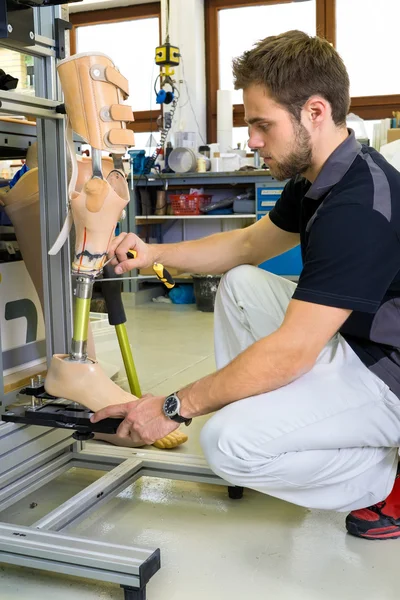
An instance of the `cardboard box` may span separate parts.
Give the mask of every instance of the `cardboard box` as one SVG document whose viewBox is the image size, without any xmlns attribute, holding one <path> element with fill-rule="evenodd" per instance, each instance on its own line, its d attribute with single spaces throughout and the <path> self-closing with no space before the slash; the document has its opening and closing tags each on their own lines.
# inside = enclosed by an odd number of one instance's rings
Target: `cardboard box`
<svg viewBox="0 0 400 600">
<path fill-rule="evenodd" d="M 387 143 L 390 143 L 397 140 L 400 140 L 400 128 L 392 128 L 394 129 L 389 129 L 387 132 Z"/>
</svg>

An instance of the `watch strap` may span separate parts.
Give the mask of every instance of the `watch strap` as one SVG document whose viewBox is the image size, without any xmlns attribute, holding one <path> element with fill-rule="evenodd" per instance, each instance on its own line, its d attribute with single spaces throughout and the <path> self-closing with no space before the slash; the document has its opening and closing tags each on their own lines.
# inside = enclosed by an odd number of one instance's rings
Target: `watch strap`
<svg viewBox="0 0 400 600">
<path fill-rule="evenodd" d="M 189 419 L 177 414 L 171 417 L 170 418 L 175 421 L 180 423 L 184 423 L 188 425 L 189 425 L 192 420 L 193 419 Z"/>
<path fill-rule="evenodd" d="M 186 418 L 179 414 L 176 414 L 172 416 L 167 415 L 170 419 L 174 421 L 179 423 L 183 423 L 187 426 L 191 425 L 192 419 L 190 418 Z M 180 400 L 178 396 L 177 397 L 178 392 L 175 392 L 168 397 L 172 396 L 175 397 L 178 402 L 180 407 Z"/>
</svg>

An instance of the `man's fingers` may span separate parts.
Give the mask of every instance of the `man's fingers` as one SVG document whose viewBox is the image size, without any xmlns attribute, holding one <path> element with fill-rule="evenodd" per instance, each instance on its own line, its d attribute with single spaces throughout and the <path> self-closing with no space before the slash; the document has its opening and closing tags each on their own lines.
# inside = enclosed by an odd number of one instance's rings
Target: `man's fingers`
<svg viewBox="0 0 400 600">
<path fill-rule="evenodd" d="M 133 269 L 138 268 L 142 266 L 141 262 L 137 259 L 130 259 L 128 260 L 126 259 L 120 262 L 119 262 L 115 269 L 115 273 L 119 274 L 131 271 Z"/>
<path fill-rule="evenodd" d="M 108 252 L 107 251 L 108 258 L 112 258 L 116 253 L 116 250 L 121 243 L 128 234 L 125 232 L 123 232 L 113 239 L 110 245 Z"/>
<path fill-rule="evenodd" d="M 114 271 L 118 274 L 124 273 L 130 271 L 135 268 L 143 267 L 143 262 L 140 257 L 127 259 L 127 255 L 130 250 L 136 250 L 137 254 L 137 247 L 140 240 L 136 235 L 132 233 L 127 233 L 115 250 L 115 253 L 118 259 L 118 263 L 117 267 Z"/>
<path fill-rule="evenodd" d="M 118 428 L 116 433 L 119 437 L 124 438 L 130 437 L 131 430 L 132 424 L 126 418 L 120 425 Z"/>
<path fill-rule="evenodd" d="M 120 243 L 116 249 L 116 255 L 120 261 L 126 260 L 128 251 L 132 249 L 135 250 L 137 245 L 140 240 L 136 235 L 132 233 L 128 233 L 123 239 Z"/>
<path fill-rule="evenodd" d="M 96 423 L 106 418 L 125 418 L 128 413 L 130 409 L 130 403 L 122 403 L 124 404 L 112 405 L 104 408 L 98 411 L 91 416 L 90 420 L 92 423 Z"/>
</svg>

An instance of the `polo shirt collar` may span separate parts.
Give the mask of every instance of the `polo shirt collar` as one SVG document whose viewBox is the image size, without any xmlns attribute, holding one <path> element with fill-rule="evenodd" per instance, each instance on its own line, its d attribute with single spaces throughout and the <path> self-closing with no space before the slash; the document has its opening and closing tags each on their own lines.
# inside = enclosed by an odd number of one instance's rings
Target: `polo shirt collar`
<svg viewBox="0 0 400 600">
<path fill-rule="evenodd" d="M 349 135 L 333 152 L 326 161 L 316 179 L 306 193 L 306 197 L 316 200 L 318 200 L 333 188 L 344 176 L 351 166 L 361 149 L 361 144 L 357 141 L 353 130 L 348 129 Z"/>
</svg>

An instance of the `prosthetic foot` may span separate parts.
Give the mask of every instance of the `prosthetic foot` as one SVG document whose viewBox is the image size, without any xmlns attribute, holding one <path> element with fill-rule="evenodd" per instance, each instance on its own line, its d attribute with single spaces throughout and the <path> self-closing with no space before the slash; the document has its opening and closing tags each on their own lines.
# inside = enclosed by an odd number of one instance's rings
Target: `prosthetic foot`
<svg viewBox="0 0 400 600">
<path fill-rule="evenodd" d="M 172 449 L 184 443 L 188 440 L 188 436 L 177 430 L 152 444 L 155 447 L 159 449 Z M 132 441 L 128 439 L 122 439 L 115 435 L 110 434 L 96 433 L 95 435 L 95 439 L 103 441 L 116 445 L 128 447 L 135 447 Z"/>
<path fill-rule="evenodd" d="M 118 404 L 125 402 L 130 402 L 137 398 L 126 392 L 111 380 L 107 376 L 95 360 L 87 360 L 84 362 L 70 359 L 69 355 L 53 355 L 48 373 L 45 380 L 45 388 L 48 393 L 55 396 L 65 398 L 82 404 L 94 412 L 109 405 Z"/>
<path fill-rule="evenodd" d="M 103 172 L 101 152 L 106 151 L 114 155 L 122 155 L 134 142 L 134 133 L 126 128 L 126 123 L 134 120 L 131 108 L 121 103 L 128 98 L 128 83 L 106 55 L 79 54 L 58 63 L 58 71 L 64 92 L 65 106 L 68 118 L 67 137 L 72 163 L 72 174 L 69 186 L 70 211 L 66 224 L 50 254 L 57 253 L 68 235 L 70 226 L 74 222 L 76 234 L 75 252 L 71 272 L 76 278 L 73 338 L 69 355 L 54 355 L 45 383 L 46 391 L 50 394 L 79 402 L 94 411 L 109 405 L 129 402 L 136 397 L 124 391 L 107 377 L 87 350 L 87 330 L 93 282 L 106 261 L 107 252 L 114 235 L 115 228 L 123 210 L 129 200 L 129 191 L 124 173 L 118 170 Z M 92 146 L 91 177 L 79 180 L 77 164 L 72 142 L 72 129 Z"/>
</svg>

